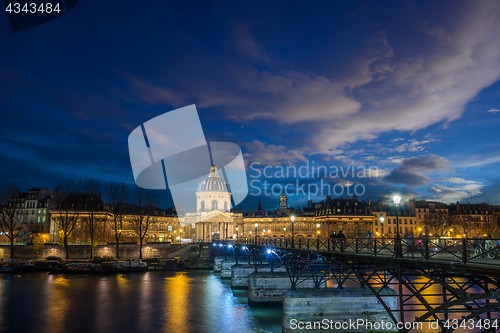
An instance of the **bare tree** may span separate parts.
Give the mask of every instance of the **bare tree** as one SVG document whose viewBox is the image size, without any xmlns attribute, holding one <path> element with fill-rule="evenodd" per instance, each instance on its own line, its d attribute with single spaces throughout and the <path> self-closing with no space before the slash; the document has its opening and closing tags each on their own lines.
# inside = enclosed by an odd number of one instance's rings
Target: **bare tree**
<svg viewBox="0 0 500 333">
<path fill-rule="evenodd" d="M 83 182 L 83 192 L 85 193 L 84 208 L 87 214 L 87 218 L 85 220 L 89 231 L 91 251 L 90 252 L 90 260 L 93 256 L 94 249 L 97 245 L 96 232 L 99 226 L 99 217 L 98 219 L 99 212 L 103 210 L 102 202 L 100 196 L 100 190 L 103 184 L 98 180 L 94 179 L 90 179 Z"/>
<path fill-rule="evenodd" d="M 116 257 L 120 259 L 119 250 L 119 245 L 122 234 L 123 224 L 123 219 L 125 212 L 125 205 L 129 198 L 130 194 L 130 189 L 125 183 L 111 182 L 105 187 L 105 194 L 106 200 L 108 204 L 108 209 L 113 215 L 112 220 L 116 243 Z"/>
<path fill-rule="evenodd" d="M 454 226 L 456 222 L 454 217 L 451 215 L 449 215 L 447 211 L 443 212 L 430 212 L 425 215 L 424 224 L 429 228 L 433 230 L 436 236 L 444 236 L 445 232 Z"/>
<path fill-rule="evenodd" d="M 69 259 L 68 239 L 72 232 L 79 217 L 78 202 L 76 195 L 81 191 L 81 182 L 79 181 L 67 179 L 68 180 L 59 181 L 56 185 L 56 190 L 54 204 L 55 208 L 54 213 L 57 214 L 59 226 L 59 232 L 61 232 L 63 237 L 63 245 L 65 249 L 66 259 Z"/>
<path fill-rule="evenodd" d="M 491 236 L 496 233 L 498 226 L 495 219 L 495 215 L 490 213 L 483 217 L 480 217 L 483 219 L 482 224 L 484 232 L 489 236 Z"/>
<path fill-rule="evenodd" d="M 3 233 L 7 236 L 10 241 L 10 257 L 14 258 L 14 240 L 23 232 L 21 210 L 21 203 L 19 199 L 20 192 L 18 187 L 16 184 L 6 183 L 0 187 L 0 215 L 1 213 L 0 227 Z"/>
<path fill-rule="evenodd" d="M 470 220 L 470 216 L 456 214 L 454 217 L 455 217 L 456 225 L 461 228 L 463 235 L 465 235 L 464 237 L 468 238 L 470 236 L 469 234 L 472 229 L 472 226 Z"/>
<path fill-rule="evenodd" d="M 140 243 L 140 257 L 142 260 L 142 251 L 143 241 L 148 231 L 149 227 L 152 222 L 151 216 L 156 202 L 156 194 L 151 190 L 146 189 L 137 187 L 134 193 L 134 202 L 137 206 L 137 211 L 134 215 L 133 220 L 133 228 L 135 232 L 139 237 Z"/>
</svg>

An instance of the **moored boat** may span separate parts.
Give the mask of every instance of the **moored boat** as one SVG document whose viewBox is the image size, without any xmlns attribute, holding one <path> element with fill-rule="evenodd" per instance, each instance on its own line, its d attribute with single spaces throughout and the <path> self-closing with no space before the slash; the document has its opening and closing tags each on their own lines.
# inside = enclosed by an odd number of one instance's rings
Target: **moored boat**
<svg viewBox="0 0 500 333">
<path fill-rule="evenodd" d="M 93 274 L 102 272 L 102 268 L 100 264 L 92 263 L 70 263 L 66 264 L 63 264 L 55 266 L 51 266 L 49 269 L 49 273 L 56 274 Z"/>
<path fill-rule="evenodd" d="M 18 265 L 11 264 L 7 264 L 0 267 L 0 273 L 17 273 L 21 272 L 21 267 Z"/>
<path fill-rule="evenodd" d="M 148 270 L 151 271 L 175 271 L 180 270 L 184 268 L 184 260 L 177 258 L 173 259 L 159 259 L 158 262 L 154 263 L 150 263 L 148 266 Z"/>
</svg>

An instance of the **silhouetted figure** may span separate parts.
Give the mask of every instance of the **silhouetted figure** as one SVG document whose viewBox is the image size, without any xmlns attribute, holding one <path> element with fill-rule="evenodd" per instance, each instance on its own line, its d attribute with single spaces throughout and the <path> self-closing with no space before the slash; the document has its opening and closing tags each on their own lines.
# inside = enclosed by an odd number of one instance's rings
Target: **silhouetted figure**
<svg viewBox="0 0 500 333">
<path fill-rule="evenodd" d="M 340 249 L 342 253 L 344 251 L 345 239 L 346 237 L 343 233 L 341 229 L 337 235 L 338 238 L 340 238 Z"/>
</svg>

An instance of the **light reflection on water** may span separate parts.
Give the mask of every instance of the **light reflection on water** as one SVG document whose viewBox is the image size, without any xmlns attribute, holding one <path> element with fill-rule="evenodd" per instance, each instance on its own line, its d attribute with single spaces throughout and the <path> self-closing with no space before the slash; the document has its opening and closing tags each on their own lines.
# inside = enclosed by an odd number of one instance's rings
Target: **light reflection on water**
<svg viewBox="0 0 500 333">
<path fill-rule="evenodd" d="M 87 332 L 205 332 L 209 333 L 242 332 L 281 332 L 282 306 L 248 306 L 247 289 L 230 289 L 230 280 L 220 278 L 212 273 L 204 271 L 191 271 L 189 272 L 152 272 L 101 276 L 79 275 L 67 276 L 42 273 L 34 273 L 19 275 L 0 275 L 0 332 L 82 333 Z M 429 302 L 442 303 L 442 296 L 427 297 Z M 407 322 L 411 320 L 422 313 L 406 313 Z M 442 290 L 437 285 L 427 290 L 438 294 Z M 462 314 L 453 314 L 449 318 L 460 318 Z M 418 333 L 432 332 L 425 328 Z M 332 287 L 336 284 L 329 281 L 328 286 Z"/>
<path fill-rule="evenodd" d="M 67 332 L 76 333 L 83 332 L 198 332 L 217 333 L 232 332 L 281 332 L 281 306 L 269 308 L 258 307 L 250 309 L 245 298 L 233 295 L 230 286 L 212 273 L 204 271 L 192 271 L 190 272 L 152 272 L 103 276 L 81 275 L 49 275 L 45 273 L 30 273 L 19 276 L 0 275 L 0 332 L 35 332 L 58 333 Z"/>
</svg>

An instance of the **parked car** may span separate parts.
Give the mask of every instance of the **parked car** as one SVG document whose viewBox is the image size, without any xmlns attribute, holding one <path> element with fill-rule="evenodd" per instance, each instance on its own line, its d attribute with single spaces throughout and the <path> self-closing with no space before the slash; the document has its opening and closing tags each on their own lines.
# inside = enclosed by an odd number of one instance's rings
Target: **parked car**
<svg viewBox="0 0 500 333">
<path fill-rule="evenodd" d="M 45 260 L 58 261 L 62 261 L 62 258 L 55 256 L 49 256 L 45 258 Z"/>
</svg>

